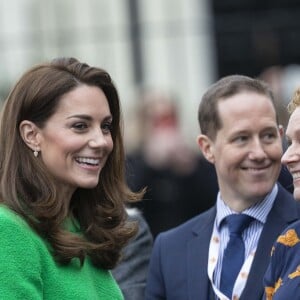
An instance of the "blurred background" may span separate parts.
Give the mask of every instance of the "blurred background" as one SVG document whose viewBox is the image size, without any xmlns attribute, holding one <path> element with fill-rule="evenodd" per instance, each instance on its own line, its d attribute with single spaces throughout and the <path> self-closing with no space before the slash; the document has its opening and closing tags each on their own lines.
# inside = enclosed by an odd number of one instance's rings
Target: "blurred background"
<svg viewBox="0 0 300 300">
<path fill-rule="evenodd" d="M 99 66 L 106 69 L 112 76 L 119 90 L 126 119 L 133 119 L 129 115 L 137 100 L 136 93 L 143 87 L 159 89 L 172 92 L 178 100 L 184 121 L 183 126 L 189 137 L 193 136 L 193 143 L 197 128 L 195 111 L 202 91 L 216 76 L 214 64 L 215 60 L 211 8 L 206 0 L 84 0 L 53 0 L 49 1 L 31 0 L 0 0 L 0 94 L 3 99 L 12 84 L 30 65 L 59 56 L 73 56 L 90 64 Z M 126 144 L 130 147 L 135 141 L 131 141 Z"/>
<path fill-rule="evenodd" d="M 73 56 L 92 65 L 104 68 L 112 75 L 120 94 L 125 124 L 125 141 L 129 164 L 128 180 L 133 188 L 137 189 L 145 185 L 149 186 L 143 208 L 154 233 L 175 225 L 211 206 L 215 199 L 217 187 L 214 171 L 202 161 L 196 146 L 196 137 L 198 133 L 197 110 L 202 94 L 210 84 L 225 75 L 237 73 L 262 78 L 271 85 L 275 93 L 282 124 L 286 125 L 287 117 L 285 107 L 294 89 L 300 82 L 300 1 L 296 0 L 118 0 L 53 0 L 49 1 L 33 0 L 0 0 L 0 100 L 4 100 L 12 86 L 23 72 L 33 65 L 58 56 Z M 155 194 L 159 194 L 165 205 L 155 207 Z M 155 226 L 152 219 L 158 220 Z"/>
</svg>

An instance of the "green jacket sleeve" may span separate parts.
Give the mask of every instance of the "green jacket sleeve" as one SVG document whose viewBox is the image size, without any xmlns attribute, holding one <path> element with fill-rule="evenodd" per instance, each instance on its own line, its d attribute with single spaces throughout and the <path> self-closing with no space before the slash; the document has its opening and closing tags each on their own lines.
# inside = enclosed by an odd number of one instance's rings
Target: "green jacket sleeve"
<svg viewBox="0 0 300 300">
<path fill-rule="evenodd" d="M 1 209 L 0 214 L 0 283 L 1 299 L 12 300 L 21 300 L 31 299 L 29 300 L 43 299 L 40 257 L 37 245 L 37 240 L 34 233 L 29 227 L 26 222 L 11 211 Z"/>
</svg>

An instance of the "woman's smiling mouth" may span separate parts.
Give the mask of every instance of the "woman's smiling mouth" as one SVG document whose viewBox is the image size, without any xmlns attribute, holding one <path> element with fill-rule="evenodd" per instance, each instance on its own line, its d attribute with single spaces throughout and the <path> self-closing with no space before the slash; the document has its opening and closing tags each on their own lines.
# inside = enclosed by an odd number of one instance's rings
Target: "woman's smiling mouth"
<svg viewBox="0 0 300 300">
<path fill-rule="evenodd" d="M 74 160 L 80 164 L 83 164 L 91 166 L 98 166 L 100 162 L 100 159 L 96 158 L 82 157 L 78 157 Z"/>
</svg>

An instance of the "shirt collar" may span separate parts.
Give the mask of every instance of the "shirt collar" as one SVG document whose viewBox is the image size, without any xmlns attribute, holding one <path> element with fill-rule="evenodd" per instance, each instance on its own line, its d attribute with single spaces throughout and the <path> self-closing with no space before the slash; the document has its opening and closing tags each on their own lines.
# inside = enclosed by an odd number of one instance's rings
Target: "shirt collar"
<svg viewBox="0 0 300 300">
<path fill-rule="evenodd" d="M 252 217 L 260 222 L 264 224 L 271 209 L 275 200 L 276 196 L 278 192 L 278 187 L 276 183 L 273 188 L 269 194 L 261 201 L 250 207 L 242 212 L 243 213 L 248 215 Z M 220 229 L 220 226 L 222 222 L 228 215 L 236 213 L 230 207 L 225 204 L 221 197 L 221 195 L 219 191 L 217 198 L 216 207 L 217 207 L 216 222 L 217 228 Z"/>
</svg>

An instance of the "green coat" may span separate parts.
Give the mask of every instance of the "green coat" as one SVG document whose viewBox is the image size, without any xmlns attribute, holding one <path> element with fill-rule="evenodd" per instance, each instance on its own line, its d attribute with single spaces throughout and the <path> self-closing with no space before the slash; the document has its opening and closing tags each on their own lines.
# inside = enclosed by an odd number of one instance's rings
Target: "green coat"
<svg viewBox="0 0 300 300">
<path fill-rule="evenodd" d="M 38 234 L 34 232 L 24 219 L 5 206 L 0 204 L 0 298 L 7 300 L 55 300 L 60 299 L 69 300 L 94 300 L 98 299 L 109 300 L 119 300 L 123 299 L 121 291 L 109 271 L 94 267 L 87 257 L 82 267 L 77 258 L 73 259 L 69 265 L 61 265 L 54 260 L 47 246 L 46 241 L 41 238 Z"/>
</svg>

